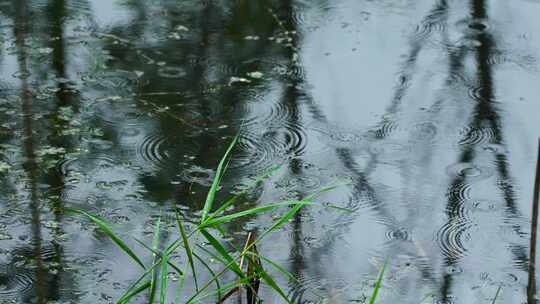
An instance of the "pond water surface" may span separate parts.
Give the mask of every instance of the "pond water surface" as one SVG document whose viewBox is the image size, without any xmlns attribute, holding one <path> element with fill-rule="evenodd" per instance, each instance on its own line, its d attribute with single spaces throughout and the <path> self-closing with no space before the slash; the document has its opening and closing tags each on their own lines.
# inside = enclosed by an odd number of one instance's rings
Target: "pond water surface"
<svg viewBox="0 0 540 304">
<path fill-rule="evenodd" d="M 177 208 L 187 223 L 197 222 L 217 165 L 233 137 L 240 133 L 219 198 L 244 187 L 273 164 L 280 169 L 237 202 L 231 212 L 287 198 L 301 198 L 335 182 L 345 184 L 318 197 L 319 202 L 328 202 L 349 211 L 307 205 L 288 223 L 259 244 L 259 252 L 289 270 L 298 282 L 271 270 L 293 303 L 366 303 L 385 258 L 389 260 L 380 295 L 381 303 L 464 303 L 491 303 L 500 287 L 497 303 L 525 303 L 528 275 L 531 210 L 537 141 L 540 131 L 540 0 L 449 0 L 241 0 L 235 1 L 213 0 L 0 0 L 0 279 L 0 303 L 112 303 L 142 271 L 86 218 L 62 212 L 67 207 L 82 208 L 105 218 L 147 263 L 153 258 L 134 238 L 150 243 L 158 217 L 162 219 L 160 247 L 178 238 L 174 213 Z M 248 232 L 262 233 L 284 210 L 234 220 L 224 226 L 231 243 L 241 246 Z M 265 303 L 283 303 L 281 297 L 264 286 L 260 294 Z M 171 288 L 168 302 L 187 300 Z M 201 282 L 212 277 L 199 264 Z M 179 253 L 170 259 L 183 264 L 185 257 Z M 169 276 L 171 286 L 179 279 L 172 271 Z M 208 257 L 210 267 L 220 268 L 219 263 Z M 147 303 L 144 294 L 132 303 Z M 185 290 L 195 288 L 187 277 Z"/>
</svg>

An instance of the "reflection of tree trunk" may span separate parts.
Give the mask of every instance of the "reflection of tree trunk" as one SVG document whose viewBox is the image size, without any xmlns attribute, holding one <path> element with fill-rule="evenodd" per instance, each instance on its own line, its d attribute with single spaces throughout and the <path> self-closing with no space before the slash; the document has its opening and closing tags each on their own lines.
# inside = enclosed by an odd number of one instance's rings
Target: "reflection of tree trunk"
<svg viewBox="0 0 540 304">
<path fill-rule="evenodd" d="M 494 137 L 491 143 L 496 144 L 503 144 L 503 138 L 499 115 L 495 106 L 495 97 L 492 68 L 489 62 L 495 43 L 489 32 L 482 31 L 472 37 L 479 41 L 479 45 L 475 49 L 477 69 L 476 77 L 477 85 L 480 89 L 476 106 L 473 110 L 473 115 L 469 127 L 470 132 L 474 132 L 487 127 L 493 131 Z M 505 183 L 498 183 L 498 186 L 504 198 L 506 205 L 505 211 L 508 213 L 508 217 L 515 218 L 519 212 L 515 204 L 515 198 L 507 161 L 506 155 L 498 152 L 495 156 L 495 160 L 499 177 Z M 471 0 L 471 16 L 476 20 L 484 20 L 488 18 L 485 0 Z M 473 162 L 475 157 L 476 144 L 469 144 L 464 147 L 459 159 L 460 162 L 467 163 Z M 443 279 L 441 289 L 441 293 L 443 300 L 447 300 L 451 291 L 452 274 L 446 274 Z M 456 209 L 458 203 L 457 199 L 449 198 L 447 210 L 450 210 L 448 214 L 449 218 L 449 222 L 459 221 L 459 214 L 450 211 Z M 457 176 L 450 185 L 450 189 L 455 189 L 458 185 L 466 182 L 465 177 Z M 523 253 L 524 248 L 520 246 L 515 248 L 513 252 L 517 259 L 527 255 Z M 459 261 L 459 257 L 449 257 L 445 262 L 445 266 L 453 266 Z"/>
<path fill-rule="evenodd" d="M 301 80 L 295 78 L 290 71 L 297 64 L 294 59 L 298 41 L 294 39 L 291 46 L 285 49 L 288 68 L 287 75 L 292 75 L 285 79 L 284 86 L 284 93 L 281 100 L 288 112 L 287 122 L 284 128 L 289 129 L 299 128 L 300 124 L 300 111 L 298 105 L 298 98 L 300 94 L 298 87 L 300 84 Z M 294 216 L 292 222 L 292 231 L 291 258 L 291 273 L 296 277 L 300 277 L 305 268 L 303 238 L 302 210 L 299 210 Z M 286 153 L 292 157 L 288 165 L 290 173 L 295 178 L 302 176 L 301 161 L 299 158 L 298 151 L 291 150 Z M 296 31 L 295 25 L 291 18 L 294 9 L 292 5 L 291 1 L 284 1 L 283 8 L 286 12 L 285 26 L 288 31 Z M 297 293 L 292 294 L 292 300 L 296 303 L 303 303 L 303 292 Z M 297 193 L 298 196 L 303 196 L 303 193 Z M 285 135 L 286 133 L 290 130 L 285 130 Z M 278 137 L 282 134 L 278 132 Z M 303 189 L 294 189 L 301 191 Z"/>
<path fill-rule="evenodd" d="M 69 128 L 69 123 L 64 121 L 59 121 L 57 118 L 60 114 L 61 107 L 74 106 L 67 90 L 66 53 L 65 47 L 64 32 L 65 20 L 67 16 L 64 0 L 51 0 L 48 11 L 51 27 L 50 31 L 52 47 L 53 51 L 52 56 L 52 66 L 56 73 L 56 77 L 59 78 L 57 85 L 56 102 L 57 100 L 56 112 L 51 123 L 52 127 L 51 142 L 55 147 L 62 147 L 69 151 L 70 145 L 62 134 L 62 131 Z M 51 169 L 47 175 L 47 181 L 50 187 L 51 194 L 59 198 L 53 203 L 53 210 L 54 218 L 56 223 L 61 223 L 63 218 L 62 213 L 63 203 L 62 194 L 65 189 L 65 183 L 63 174 L 58 169 Z M 59 295 L 60 285 L 60 271 L 52 276 L 50 289 L 50 293 L 56 301 Z M 53 242 L 54 257 L 54 262 L 58 265 L 62 265 L 62 257 L 63 247 L 57 242 Z M 62 234 L 62 227 L 56 227 L 53 231 L 56 236 Z"/>
<path fill-rule="evenodd" d="M 292 232 L 293 236 L 291 248 L 292 274 L 299 278 L 305 268 L 303 243 L 302 214 L 302 208 L 294 215 Z M 288 120 L 289 128 L 294 128 L 299 126 L 298 94 L 296 86 L 298 85 L 298 81 L 292 80 L 292 82 L 286 84 L 287 86 L 283 100 L 290 113 Z M 302 174 L 301 163 L 301 159 L 298 158 L 297 151 L 289 151 L 293 158 L 289 162 L 289 173 L 295 177 L 300 177 Z M 302 304 L 302 293 L 292 300 Z M 298 196 L 303 196 L 303 193 L 299 193 Z M 290 62 L 291 66 L 294 63 Z M 301 191 L 301 189 L 295 189 Z"/>
<path fill-rule="evenodd" d="M 537 235 L 538 217 L 538 213 L 540 189 L 540 139 L 539 141 L 536 172 L 534 188 L 532 214 L 530 245 L 529 264 L 528 274 L 527 297 L 527 304 L 536 304 L 536 298 L 535 300 L 536 290 L 536 280 L 535 276 L 536 258 L 536 241 Z"/>
<path fill-rule="evenodd" d="M 23 147 L 26 158 L 24 165 L 29 181 L 31 218 L 32 217 L 31 229 L 33 237 L 34 252 L 34 256 L 36 263 L 35 277 L 36 281 L 37 303 L 40 304 L 45 303 L 44 276 L 44 271 L 41 253 L 42 248 L 40 214 L 37 190 L 37 181 L 38 175 L 34 149 L 33 132 L 32 96 L 28 86 L 28 81 L 27 56 L 25 46 L 26 23 L 24 22 L 25 14 L 25 0 L 16 1 L 15 37 L 17 50 L 19 70 L 21 81 L 21 94 L 23 121 L 23 132 L 24 136 L 23 143 Z"/>
<path fill-rule="evenodd" d="M 58 88 L 57 95 L 58 106 L 60 107 L 69 105 L 69 100 L 66 94 L 67 85 L 66 81 L 66 64 L 64 34 L 64 21 L 66 17 L 65 0 L 51 0 L 52 2 L 48 9 L 51 20 L 51 30 L 50 30 L 52 49 L 53 49 L 52 56 L 52 65 L 56 73 L 56 77 L 61 79 L 57 84 Z"/>
</svg>

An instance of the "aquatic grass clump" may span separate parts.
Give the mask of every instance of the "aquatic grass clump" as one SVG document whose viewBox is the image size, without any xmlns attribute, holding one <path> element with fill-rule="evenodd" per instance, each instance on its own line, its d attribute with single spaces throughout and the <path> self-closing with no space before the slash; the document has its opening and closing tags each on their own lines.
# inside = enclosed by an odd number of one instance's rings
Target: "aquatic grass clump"
<svg viewBox="0 0 540 304">
<path fill-rule="evenodd" d="M 137 239 L 138 243 L 152 254 L 153 258 L 151 265 L 145 265 L 142 260 L 114 231 L 104 220 L 84 210 L 66 207 L 65 211 L 83 215 L 92 221 L 123 251 L 137 264 L 142 268 L 143 272 L 122 294 L 116 303 L 125 304 L 146 290 L 149 303 L 153 303 L 159 296 L 159 303 L 166 303 L 169 269 L 173 269 L 180 277 L 179 284 L 176 288 L 179 297 L 182 291 L 187 271 L 191 272 L 195 289 L 194 293 L 188 296 L 187 303 L 197 303 L 206 298 L 216 296 L 216 303 L 221 303 L 234 294 L 238 294 L 239 300 L 245 290 L 247 304 L 260 302 L 258 291 L 261 283 L 266 284 L 288 303 L 291 303 L 286 294 L 263 266 L 262 261 L 290 279 L 295 278 L 281 266 L 259 253 L 256 246 L 266 236 L 285 224 L 306 205 L 316 205 L 327 208 L 334 208 L 344 211 L 347 210 L 326 204 L 317 203 L 312 200 L 318 195 L 333 189 L 338 185 L 327 186 L 301 199 L 276 202 L 233 213 L 224 212 L 237 201 L 237 199 L 273 173 L 278 167 L 272 166 L 239 193 L 232 196 L 213 211 L 218 190 L 229 162 L 229 157 L 238 139 L 237 135 L 231 143 L 219 163 L 212 183 L 206 197 L 199 222 L 189 234 L 185 231 L 180 215 L 176 211 L 176 222 L 180 236 L 162 250 L 158 249 L 161 227 L 161 217 L 156 222 L 152 244 L 149 246 Z M 272 225 L 257 237 L 253 233 L 249 233 L 245 245 L 241 250 L 234 248 L 236 252 L 230 253 L 225 249 L 229 244 L 220 241 L 212 234 L 213 230 L 225 235 L 222 225 L 242 217 L 257 215 L 280 208 L 287 209 Z M 211 274 L 211 279 L 201 284 L 198 279 L 198 272 L 195 266 L 195 259 Z M 186 258 L 183 266 L 178 268 L 169 258 L 179 247 Z M 220 271 L 214 271 L 201 256 L 202 252 L 222 264 Z M 203 237 L 210 246 L 212 250 L 199 245 L 193 246 L 192 238 Z M 235 280 L 224 284 L 220 280 L 226 272 L 233 272 L 236 276 Z M 215 284 L 214 290 L 209 288 Z"/>
</svg>

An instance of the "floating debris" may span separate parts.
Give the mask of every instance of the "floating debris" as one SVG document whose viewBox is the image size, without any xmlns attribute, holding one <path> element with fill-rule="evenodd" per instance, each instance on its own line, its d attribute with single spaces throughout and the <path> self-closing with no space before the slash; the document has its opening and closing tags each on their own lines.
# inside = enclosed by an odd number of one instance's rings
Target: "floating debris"
<svg viewBox="0 0 540 304">
<path fill-rule="evenodd" d="M 247 40 L 258 40 L 261 38 L 258 36 L 245 36 L 244 39 Z"/>
<path fill-rule="evenodd" d="M 0 241 L 3 240 L 10 240 L 14 238 L 9 234 L 6 232 L 0 231 Z"/>
<path fill-rule="evenodd" d="M 40 54 L 47 55 L 52 53 L 54 49 L 46 47 L 44 48 L 39 48 L 38 51 Z"/>
<path fill-rule="evenodd" d="M 179 25 L 175 27 L 176 32 L 177 31 L 181 31 L 188 32 L 189 30 L 189 28 L 183 25 Z"/>
<path fill-rule="evenodd" d="M 235 76 L 231 77 L 228 84 L 229 86 L 236 83 L 251 83 L 251 80 L 245 78 L 239 77 L 233 77 Z"/>
<path fill-rule="evenodd" d="M 183 77 L 187 75 L 186 71 L 183 68 L 179 67 L 164 67 L 166 66 L 162 67 L 158 70 L 158 75 L 165 78 L 179 78 Z"/>
<path fill-rule="evenodd" d="M 70 107 L 61 107 L 59 110 L 59 112 L 58 119 L 66 121 L 70 121 L 74 118 L 75 114 L 72 108 Z"/>
<path fill-rule="evenodd" d="M 104 97 L 96 99 L 97 102 L 116 101 L 118 101 L 122 100 L 122 97 L 120 96 L 107 96 L 109 97 Z"/>
<path fill-rule="evenodd" d="M 53 155 L 62 154 L 66 153 L 66 150 L 64 148 L 60 147 L 55 147 L 47 146 L 44 148 L 39 150 L 36 154 L 39 156 Z"/>
<path fill-rule="evenodd" d="M 0 172 L 4 172 L 9 170 L 10 168 L 11 170 L 11 165 L 8 164 L 8 163 L 1 161 L 0 162 Z"/>
<path fill-rule="evenodd" d="M 246 74 L 248 77 L 256 79 L 260 79 L 264 77 L 264 74 L 262 72 L 256 71 L 254 72 L 250 72 Z"/>
<path fill-rule="evenodd" d="M 177 40 L 181 40 L 182 38 L 182 37 L 179 33 L 175 32 L 171 32 L 173 33 L 169 33 L 167 37 L 171 39 Z"/>
<path fill-rule="evenodd" d="M 56 221 L 50 220 L 52 221 L 48 221 L 44 222 L 44 226 L 47 228 L 54 229 L 58 228 L 60 225 L 60 223 Z"/>
</svg>

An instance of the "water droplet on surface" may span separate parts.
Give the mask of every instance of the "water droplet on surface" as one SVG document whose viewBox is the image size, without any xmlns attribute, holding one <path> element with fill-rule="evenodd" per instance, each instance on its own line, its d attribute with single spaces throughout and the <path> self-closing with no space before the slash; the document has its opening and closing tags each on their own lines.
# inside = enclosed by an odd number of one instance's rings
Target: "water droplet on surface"
<svg viewBox="0 0 540 304">
<path fill-rule="evenodd" d="M 179 67 L 178 67 L 165 66 L 158 69 L 158 75 L 165 78 L 173 78 L 171 79 L 185 77 L 187 74 L 185 70 L 183 68 Z"/>
</svg>

